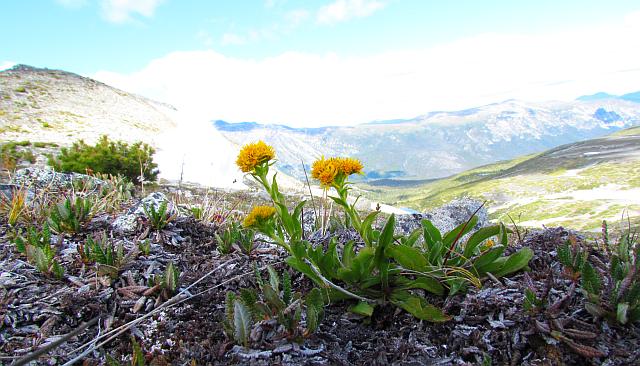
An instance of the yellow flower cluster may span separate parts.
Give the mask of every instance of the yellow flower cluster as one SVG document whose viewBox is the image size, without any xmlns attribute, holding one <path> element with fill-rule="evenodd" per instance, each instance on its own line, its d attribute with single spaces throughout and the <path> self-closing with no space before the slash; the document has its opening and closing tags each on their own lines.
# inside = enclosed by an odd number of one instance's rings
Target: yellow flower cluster
<svg viewBox="0 0 640 366">
<path fill-rule="evenodd" d="M 258 142 L 247 144 L 241 150 L 236 161 L 237 166 L 245 173 L 252 172 L 258 165 L 271 160 L 275 158 L 275 152 L 273 148 L 262 141 L 258 141 Z"/>
<path fill-rule="evenodd" d="M 243 224 L 244 227 L 252 227 L 265 221 L 269 219 L 274 216 L 276 211 L 274 207 L 270 206 L 255 206 L 246 218 L 244 219 Z"/>
<path fill-rule="evenodd" d="M 323 187 L 330 187 L 336 180 L 338 176 L 346 177 L 353 174 L 362 174 L 363 166 L 359 160 L 352 158 L 340 158 L 336 157 L 327 159 L 323 157 L 321 159 L 317 160 L 313 164 L 311 173 L 312 177 L 319 181 Z"/>
</svg>

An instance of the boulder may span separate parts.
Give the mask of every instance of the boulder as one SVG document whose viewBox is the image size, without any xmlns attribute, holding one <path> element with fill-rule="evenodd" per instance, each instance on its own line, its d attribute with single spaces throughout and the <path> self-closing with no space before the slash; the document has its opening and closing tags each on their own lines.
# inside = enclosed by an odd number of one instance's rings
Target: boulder
<svg viewBox="0 0 640 366">
<path fill-rule="evenodd" d="M 481 201 L 468 198 L 462 198 L 451 202 L 445 205 L 428 212 L 418 214 L 402 215 L 397 215 L 396 229 L 396 233 L 408 235 L 416 229 L 421 227 L 421 220 L 428 219 L 439 229 L 442 234 L 448 232 L 467 221 L 476 210 L 482 205 Z M 474 231 L 489 224 L 487 207 L 482 207 L 476 214 L 478 217 L 478 222 L 475 227 Z"/>
<path fill-rule="evenodd" d="M 20 186 L 26 186 L 31 190 L 46 189 L 56 191 L 68 189 L 73 187 L 74 182 L 78 182 L 82 181 L 89 184 L 85 186 L 99 187 L 105 185 L 105 182 L 92 176 L 76 173 L 63 173 L 57 172 L 51 169 L 46 169 L 33 167 L 19 169 L 12 178 L 12 184 Z"/>
</svg>

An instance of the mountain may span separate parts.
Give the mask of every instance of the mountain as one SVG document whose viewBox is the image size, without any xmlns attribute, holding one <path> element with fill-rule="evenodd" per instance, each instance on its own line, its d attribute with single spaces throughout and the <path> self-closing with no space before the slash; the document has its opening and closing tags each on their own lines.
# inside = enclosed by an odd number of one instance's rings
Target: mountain
<svg viewBox="0 0 640 366">
<path fill-rule="evenodd" d="M 604 136 L 624 128 L 640 124 L 640 104 L 620 98 L 610 98 L 603 95 L 570 102 L 530 103 L 514 100 L 458 111 L 436 111 L 408 120 L 381 121 L 349 127 L 329 127 L 302 129 L 279 125 L 265 125 L 254 122 L 239 123 L 213 122 L 215 128 L 233 143 L 242 144 L 260 139 L 274 146 L 278 153 L 279 165 L 283 171 L 300 179 L 304 179 L 303 161 L 308 171 L 310 163 L 320 156 L 348 155 L 361 159 L 366 167 L 365 180 L 388 178 L 415 180 L 439 178 L 452 175 L 474 167 L 527 154 L 537 153 L 564 144 Z"/>
<path fill-rule="evenodd" d="M 171 106 L 117 89 L 92 79 L 69 72 L 19 65 L 0 73 L 0 143 L 7 140 L 57 143 L 61 146 L 68 146 L 80 138 L 91 144 L 104 134 L 111 138 L 130 142 L 143 141 L 157 148 L 155 159 L 159 166 L 161 178 L 177 181 L 181 180 L 199 183 L 215 187 L 242 187 L 242 175 L 233 164 L 239 148 L 227 140 L 212 126 L 206 118 L 190 115 Z"/>
<path fill-rule="evenodd" d="M 610 94 L 603 92 L 599 92 L 591 95 L 587 95 L 579 97 L 575 100 L 582 101 L 599 101 L 605 99 L 614 99 L 630 101 L 636 103 L 640 103 L 640 91 L 637 92 L 629 93 L 619 96 Z"/>
<path fill-rule="evenodd" d="M 570 225 L 577 229 L 598 229 L 603 219 L 617 222 L 625 211 L 637 220 L 640 215 L 640 127 L 618 131 L 610 136 L 564 145 L 539 153 L 476 168 L 447 178 L 425 182 L 379 181 L 358 185 L 368 198 L 398 206 L 404 206 L 421 211 L 436 207 L 455 198 L 468 196 L 487 201 L 491 218 L 510 223 L 510 217 L 523 226 L 556 225 Z"/>
<path fill-rule="evenodd" d="M 114 88 L 89 78 L 65 71 L 45 69 L 22 65 L 18 65 L 10 69 L 0 72 L 0 127 L 5 139 L 19 139 L 54 142 L 65 145 L 78 139 L 84 139 L 91 142 L 96 140 L 101 134 L 127 141 L 141 140 L 152 144 L 157 135 L 166 130 L 175 127 L 175 121 L 168 115 L 176 111 L 173 107 Z"/>
</svg>

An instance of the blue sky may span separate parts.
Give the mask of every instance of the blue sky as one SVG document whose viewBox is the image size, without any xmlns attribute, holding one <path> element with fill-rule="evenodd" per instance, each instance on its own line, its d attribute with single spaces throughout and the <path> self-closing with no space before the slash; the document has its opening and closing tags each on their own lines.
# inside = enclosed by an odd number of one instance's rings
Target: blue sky
<svg viewBox="0 0 640 366">
<path fill-rule="evenodd" d="M 640 3 L 636 1 L 542 0 L 533 1 L 423 0 L 254 0 L 232 1 L 148 0 L 13 0 L 0 4 L 0 31 L 4 35 L 0 52 L 0 68 L 15 63 L 62 69 L 97 78 L 114 85 L 187 108 L 195 108 L 213 118 L 282 122 L 297 125 L 345 124 L 377 119 L 410 117 L 436 109 L 453 109 L 512 97 L 539 100 L 547 98 L 565 99 L 594 91 L 626 92 L 640 89 L 638 73 L 620 75 L 622 71 L 640 68 L 638 52 L 626 48 L 638 48 Z M 212 96 L 218 106 L 206 109 L 198 96 L 184 97 L 185 89 Z M 608 37 L 620 40 L 609 45 Z M 211 89 L 201 86 L 205 79 Z M 335 96 L 334 89 L 345 90 Z M 558 58 L 558 65 L 548 60 Z"/>
</svg>

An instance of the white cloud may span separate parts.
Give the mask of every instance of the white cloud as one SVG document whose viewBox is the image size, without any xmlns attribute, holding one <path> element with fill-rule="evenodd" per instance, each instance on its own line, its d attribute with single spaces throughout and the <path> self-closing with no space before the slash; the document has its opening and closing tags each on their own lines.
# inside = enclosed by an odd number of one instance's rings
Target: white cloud
<svg viewBox="0 0 640 366">
<path fill-rule="evenodd" d="M 131 74 L 97 73 L 95 77 L 111 85 L 174 104 L 178 108 L 212 119 L 223 119 L 231 121 L 256 121 L 304 126 L 331 124 L 351 124 L 381 119 L 410 118 L 434 110 L 455 110 L 513 98 L 532 101 L 557 99 L 568 100 L 580 95 L 600 91 L 623 93 L 640 89 L 640 36 L 639 13 L 606 25 L 541 34 L 483 34 L 427 49 L 416 49 L 359 57 L 344 57 L 334 54 L 313 54 L 290 52 L 262 60 L 234 58 L 212 51 L 175 52 L 155 60 L 139 71 Z"/>
<path fill-rule="evenodd" d="M 0 71 L 8 69 L 16 65 L 16 62 L 10 61 L 1 61 L 0 64 Z"/>
<path fill-rule="evenodd" d="M 383 2 L 374 0 L 337 0 L 332 3 L 322 7 L 318 10 L 317 17 L 317 22 L 321 24 L 331 24 L 345 21 L 356 18 L 361 18 L 369 16 L 378 10 L 382 9 L 385 5 Z"/>
<path fill-rule="evenodd" d="M 153 16 L 156 8 L 163 0 L 102 0 L 101 3 L 103 17 L 107 20 L 114 23 L 123 23 L 133 21 L 135 14 L 148 18 Z"/>
</svg>

